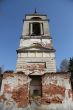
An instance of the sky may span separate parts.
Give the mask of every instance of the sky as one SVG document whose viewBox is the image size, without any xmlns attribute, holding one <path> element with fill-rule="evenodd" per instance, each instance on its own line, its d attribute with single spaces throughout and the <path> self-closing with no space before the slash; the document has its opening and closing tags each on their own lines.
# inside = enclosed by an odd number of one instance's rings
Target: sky
<svg viewBox="0 0 73 110">
<path fill-rule="evenodd" d="M 17 58 L 16 49 L 18 49 L 19 45 L 19 41 L 21 36 L 23 24 L 23 19 L 25 16 L 25 14 L 29 14 L 34 12 L 35 8 L 36 8 L 38 13 L 43 14 L 47 14 L 47 15 L 50 20 L 50 24 L 49 22 L 51 36 L 53 39 L 54 48 L 56 49 L 56 63 L 58 68 L 61 62 L 64 58 L 69 59 L 71 57 L 73 57 L 73 0 L 0 0 L 0 66 L 2 66 L 4 70 L 15 70 L 16 66 L 16 60 Z"/>
</svg>

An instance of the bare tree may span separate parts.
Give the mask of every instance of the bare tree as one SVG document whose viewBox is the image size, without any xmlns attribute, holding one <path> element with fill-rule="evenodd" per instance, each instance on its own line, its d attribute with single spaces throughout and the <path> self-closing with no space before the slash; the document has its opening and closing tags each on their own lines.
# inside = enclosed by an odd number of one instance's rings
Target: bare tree
<svg viewBox="0 0 73 110">
<path fill-rule="evenodd" d="M 69 72 L 71 73 L 70 77 L 72 90 L 73 90 L 73 56 L 71 59 L 70 57 L 69 64 Z"/>
<path fill-rule="evenodd" d="M 0 74 L 2 74 L 2 67 L 0 67 Z"/>
<path fill-rule="evenodd" d="M 67 72 L 69 68 L 69 61 L 67 59 L 63 59 L 61 62 L 60 67 L 60 71 Z"/>
</svg>

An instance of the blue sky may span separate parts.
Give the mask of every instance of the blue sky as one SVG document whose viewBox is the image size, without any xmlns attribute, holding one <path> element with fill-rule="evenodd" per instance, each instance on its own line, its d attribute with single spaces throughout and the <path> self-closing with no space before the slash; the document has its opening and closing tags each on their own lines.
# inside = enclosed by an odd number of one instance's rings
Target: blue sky
<svg viewBox="0 0 73 110">
<path fill-rule="evenodd" d="M 0 0 L 3 2 L 0 2 L 0 66 L 3 66 L 4 69 L 7 70 L 5 69 L 15 70 L 16 64 L 16 56 L 17 58 L 16 51 L 17 47 L 18 49 L 19 43 L 19 39 L 21 35 L 23 24 L 22 20 L 23 20 L 25 14 L 32 13 L 33 13 L 35 8 L 37 8 L 38 13 L 47 14 L 49 19 L 50 19 L 50 29 L 51 35 L 53 39 L 54 46 L 56 50 L 56 59 L 57 65 L 58 67 L 62 59 L 66 58 L 68 59 L 73 56 L 73 0 L 2 0 L 4 1 Z"/>
</svg>

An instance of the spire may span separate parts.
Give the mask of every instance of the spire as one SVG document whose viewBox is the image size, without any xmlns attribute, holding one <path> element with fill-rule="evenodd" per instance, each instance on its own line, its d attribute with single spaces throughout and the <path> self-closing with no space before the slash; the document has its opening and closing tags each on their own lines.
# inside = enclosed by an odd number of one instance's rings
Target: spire
<svg viewBox="0 0 73 110">
<path fill-rule="evenodd" d="M 34 13 L 36 14 L 37 13 L 36 8 L 35 9 Z"/>
</svg>

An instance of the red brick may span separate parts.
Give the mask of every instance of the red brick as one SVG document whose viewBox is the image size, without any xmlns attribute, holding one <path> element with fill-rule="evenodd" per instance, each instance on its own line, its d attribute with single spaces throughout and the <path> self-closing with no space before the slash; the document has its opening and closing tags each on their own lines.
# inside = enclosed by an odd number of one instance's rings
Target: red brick
<svg viewBox="0 0 73 110">
<path fill-rule="evenodd" d="M 25 107 L 28 103 L 28 89 L 27 88 L 23 86 L 24 87 L 21 87 L 17 90 L 13 90 L 12 95 L 13 100 L 14 99 L 17 104 L 18 107 Z"/>
</svg>

